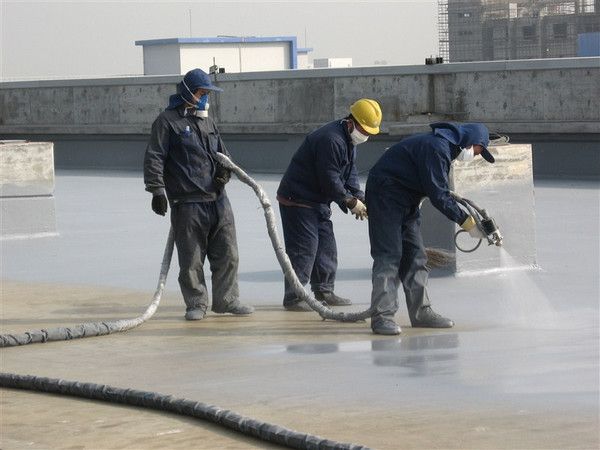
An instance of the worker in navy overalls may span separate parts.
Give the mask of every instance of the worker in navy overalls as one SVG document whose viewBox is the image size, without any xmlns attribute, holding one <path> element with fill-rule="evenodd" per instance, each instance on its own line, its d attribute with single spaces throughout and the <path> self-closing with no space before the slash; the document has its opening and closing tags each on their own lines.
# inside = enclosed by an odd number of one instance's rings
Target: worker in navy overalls
<svg viewBox="0 0 600 450">
<path fill-rule="evenodd" d="M 420 229 L 421 220 L 420 203 L 425 197 L 429 198 L 433 206 L 476 238 L 484 238 L 483 234 L 476 225 L 474 219 L 461 209 L 450 193 L 448 175 L 453 160 L 470 161 L 478 154 L 492 164 L 495 159 L 487 149 L 489 142 L 489 132 L 483 124 L 436 123 L 431 125 L 432 132 L 410 136 L 387 149 L 371 170 L 367 181 L 366 198 L 369 210 L 369 236 L 373 260 L 371 309 L 372 313 L 371 327 L 375 334 L 396 335 L 400 333 L 400 328 L 393 319 L 398 309 L 398 288 L 401 282 L 405 294 L 409 317 L 413 327 L 449 328 L 454 325 L 453 321 L 439 315 L 432 310 L 426 289 L 428 278 L 427 258 Z"/>
<path fill-rule="evenodd" d="M 212 277 L 212 312 L 242 315 L 253 313 L 253 307 L 240 304 L 238 284 L 238 253 L 234 217 L 224 186 L 230 178 L 230 172 L 218 164 L 215 158 L 217 152 L 229 155 L 214 122 L 208 115 L 208 100 L 210 91 L 223 91 L 211 83 L 210 76 L 200 69 L 194 69 L 186 74 L 178 87 L 178 93 L 170 97 L 168 106 L 158 117 L 152 125 L 151 135 L 144 159 L 144 179 L 146 190 L 153 194 L 152 207 L 154 213 L 165 216 L 168 203 L 171 207 L 171 223 L 178 256 L 180 269 L 178 281 L 186 306 L 185 319 L 190 320 L 202 320 L 210 303 L 204 276 L 204 261 L 208 257 Z"/>
<path fill-rule="evenodd" d="M 331 122 L 308 134 L 294 155 L 280 183 L 277 194 L 283 228 L 286 251 L 299 281 L 304 285 L 309 282 L 316 299 L 331 305 L 349 305 L 352 301 L 334 294 L 334 286 L 337 268 L 337 247 L 332 225 L 330 204 L 335 201 L 346 214 L 348 210 L 358 219 L 364 220 L 367 216 L 363 192 L 360 188 L 356 166 L 356 146 L 366 141 L 368 137 L 378 133 L 382 117 L 380 106 L 374 99 L 360 99 L 353 104 L 347 117 Z M 283 306 L 288 311 L 307 311 L 311 308 L 299 298 L 286 278 Z"/>
</svg>

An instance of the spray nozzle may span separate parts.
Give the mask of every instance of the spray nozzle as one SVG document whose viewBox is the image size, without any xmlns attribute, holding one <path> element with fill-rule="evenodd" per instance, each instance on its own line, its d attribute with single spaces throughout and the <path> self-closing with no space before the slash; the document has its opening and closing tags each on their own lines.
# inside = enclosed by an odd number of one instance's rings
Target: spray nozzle
<svg viewBox="0 0 600 450">
<path fill-rule="evenodd" d="M 501 246 L 503 239 L 498 227 L 493 218 L 488 215 L 486 210 L 477 206 L 470 200 L 462 197 L 452 191 L 452 196 L 456 199 L 458 203 L 465 207 L 469 213 L 475 220 L 477 226 L 487 239 L 489 245 Z M 475 247 L 470 250 L 466 250 L 458 246 L 456 239 L 463 230 L 459 230 L 455 236 L 455 244 L 458 249 L 464 252 L 471 252 L 477 249 L 481 243 L 481 239 Z"/>
<path fill-rule="evenodd" d="M 494 220 L 490 217 L 481 220 L 481 226 L 482 230 L 486 237 L 489 245 L 501 246 L 503 238 Z"/>
</svg>

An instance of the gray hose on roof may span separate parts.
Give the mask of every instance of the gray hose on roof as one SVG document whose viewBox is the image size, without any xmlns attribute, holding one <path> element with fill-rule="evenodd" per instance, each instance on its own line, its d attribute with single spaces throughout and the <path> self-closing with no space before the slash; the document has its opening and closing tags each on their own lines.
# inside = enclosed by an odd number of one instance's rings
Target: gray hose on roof
<svg viewBox="0 0 600 450">
<path fill-rule="evenodd" d="M 85 323 L 70 327 L 61 327 L 29 331 L 18 334 L 6 334 L 0 335 L 0 347 L 8 347 L 53 341 L 71 340 L 80 338 L 100 336 L 129 330 L 137 327 L 152 317 L 156 311 L 160 302 L 164 289 L 172 257 L 174 245 L 173 231 L 171 229 L 169 233 L 164 253 L 157 287 L 152 301 L 142 315 L 131 319 L 123 319 L 114 321 L 92 322 Z"/>
<path fill-rule="evenodd" d="M 231 410 L 224 410 L 216 406 L 182 398 L 175 398 L 171 396 L 153 392 L 119 388 L 113 386 L 24 375 L 0 373 L 0 386 L 4 388 L 10 388 L 45 392 L 129 405 L 170 412 L 212 422 L 230 429 L 262 440 L 296 449 L 335 450 L 368 450 L 368 447 L 347 443 L 342 443 L 330 440 L 314 435 L 306 434 L 265 422 L 242 416 Z"/>
<path fill-rule="evenodd" d="M 100 336 L 129 330 L 137 327 L 152 317 L 158 308 L 163 292 L 172 257 L 174 245 L 173 229 L 169 233 L 164 253 L 157 287 L 152 301 L 143 314 L 131 319 L 123 319 L 114 321 L 90 322 L 68 327 L 58 327 L 50 329 L 33 330 L 17 334 L 0 334 L 0 348 L 55 341 L 70 340 L 79 338 Z M 313 298 L 304 288 L 299 281 L 285 251 L 277 230 L 274 212 L 267 194 L 257 182 L 225 155 L 217 153 L 218 160 L 225 167 L 233 171 L 240 180 L 251 187 L 255 192 L 264 210 L 268 233 L 279 263 L 285 276 L 293 287 L 298 297 L 303 300 L 324 319 L 346 322 L 353 322 L 363 320 L 371 316 L 371 309 L 357 312 L 345 312 L 333 311 L 324 304 Z"/>
<path fill-rule="evenodd" d="M 346 322 L 353 322 L 363 320 L 372 316 L 370 308 L 366 310 L 357 312 L 337 312 L 330 309 L 324 304 L 313 298 L 304 288 L 297 277 L 278 234 L 277 229 L 274 212 L 268 196 L 259 184 L 243 170 L 222 153 L 217 153 L 216 156 L 220 164 L 235 173 L 239 180 L 248 185 L 253 189 L 259 200 L 264 211 L 268 233 L 279 263 L 287 280 L 292 285 L 297 297 L 304 301 L 325 320 L 327 319 Z"/>
</svg>

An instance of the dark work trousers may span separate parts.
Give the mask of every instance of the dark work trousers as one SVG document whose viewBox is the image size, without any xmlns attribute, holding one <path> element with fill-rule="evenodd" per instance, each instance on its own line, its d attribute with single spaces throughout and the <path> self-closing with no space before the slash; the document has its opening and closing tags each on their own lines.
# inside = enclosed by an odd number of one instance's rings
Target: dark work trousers
<svg viewBox="0 0 600 450">
<path fill-rule="evenodd" d="M 368 177 L 366 193 L 366 202 L 368 206 L 371 254 L 373 258 L 371 306 L 374 320 L 378 317 L 392 319 L 399 307 L 398 296 L 398 288 L 401 281 L 404 290 L 409 316 L 412 320 L 419 308 L 430 305 L 426 287 L 428 279 L 429 270 L 426 265 L 427 258 L 420 229 L 421 215 L 418 205 L 404 206 L 397 200 L 401 195 L 395 182 L 387 178 Z"/>
<path fill-rule="evenodd" d="M 287 206 L 279 204 L 286 250 L 294 270 L 301 284 L 305 285 L 309 280 L 313 291 L 333 291 L 337 266 L 337 248 L 331 220 L 331 209 L 327 204 L 309 208 L 293 206 Z M 298 301 L 297 296 L 291 286 L 285 278 L 284 305 L 291 305 Z"/>
<path fill-rule="evenodd" d="M 221 195 L 216 201 L 181 203 L 174 204 L 171 211 L 171 219 L 178 256 L 180 270 L 178 279 L 187 310 L 202 309 L 206 310 L 209 301 L 204 274 L 204 260 L 208 257 L 212 278 L 212 310 L 219 313 L 227 311 L 229 307 L 238 303 L 239 299 L 238 276 L 238 264 L 239 260 L 234 219 L 230 204 L 226 195 Z"/>
</svg>

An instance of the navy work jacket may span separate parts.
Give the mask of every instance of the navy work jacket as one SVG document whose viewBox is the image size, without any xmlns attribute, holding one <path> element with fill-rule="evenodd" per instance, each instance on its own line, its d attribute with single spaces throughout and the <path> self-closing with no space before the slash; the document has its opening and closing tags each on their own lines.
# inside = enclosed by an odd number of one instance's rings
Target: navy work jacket
<svg viewBox="0 0 600 450">
<path fill-rule="evenodd" d="M 147 192 L 158 193 L 164 189 L 171 202 L 188 201 L 215 201 L 222 191 L 213 181 L 218 164 L 214 156 L 217 152 L 230 156 L 211 117 L 201 118 L 186 113 L 184 106 L 164 110 L 153 123 L 150 140 L 146 150 L 144 161 L 144 180 Z"/>
<path fill-rule="evenodd" d="M 487 128 L 480 124 L 462 124 L 447 122 L 431 124 L 432 132 L 411 136 L 388 148 L 370 171 L 369 178 L 378 178 L 377 182 L 385 186 L 401 204 L 408 206 L 418 205 L 424 197 L 428 197 L 433 205 L 449 219 L 461 225 L 469 217 L 450 194 L 448 174 L 453 160 L 457 157 L 461 149 L 477 144 L 482 144 L 487 147 L 489 141 Z"/>
<path fill-rule="evenodd" d="M 310 205 L 337 203 L 343 211 L 347 211 L 345 200 L 354 197 L 364 201 L 364 193 L 360 188 L 355 162 L 356 156 L 356 149 L 351 140 L 345 120 L 338 120 L 329 123 L 308 134 L 294 155 L 280 183 L 277 194 L 293 202 Z"/>
</svg>

